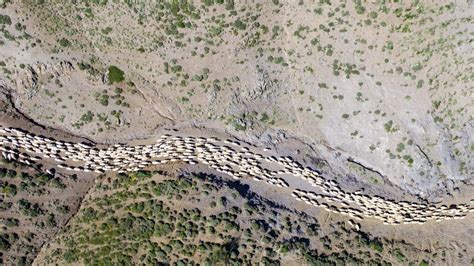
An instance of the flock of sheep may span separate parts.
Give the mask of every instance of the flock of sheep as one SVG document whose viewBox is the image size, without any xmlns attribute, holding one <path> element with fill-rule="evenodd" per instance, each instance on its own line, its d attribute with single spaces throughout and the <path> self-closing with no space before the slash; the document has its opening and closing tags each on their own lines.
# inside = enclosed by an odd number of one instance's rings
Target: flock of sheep
<svg viewBox="0 0 474 266">
<path fill-rule="evenodd" d="M 237 141 L 214 138 L 173 136 L 168 134 L 161 136 L 154 144 L 131 146 L 120 144 L 113 145 L 105 149 L 100 149 L 86 143 L 73 143 L 35 135 L 16 128 L 0 128 L 0 148 L 5 159 L 14 160 L 30 165 L 44 157 L 56 162 L 58 168 L 62 168 L 66 170 L 102 173 L 109 171 L 124 172 L 141 170 L 150 166 L 174 162 L 184 162 L 190 164 L 204 164 L 217 171 L 228 175 L 235 179 L 250 177 L 257 181 L 263 181 L 269 184 L 288 189 L 289 185 L 281 176 L 291 176 L 304 179 L 312 186 L 317 188 L 321 192 L 305 191 L 296 188 L 291 194 L 295 199 L 311 205 L 323 208 L 331 212 L 348 215 L 355 219 L 370 217 L 381 220 L 386 224 L 407 224 L 411 223 L 422 224 L 430 220 L 439 221 L 453 219 L 462 219 L 470 212 L 474 212 L 474 207 L 469 204 L 462 204 L 447 206 L 439 206 L 407 202 L 398 202 L 375 196 L 364 195 L 359 192 L 349 193 L 341 190 L 336 182 L 324 179 L 317 171 L 304 167 L 289 157 L 264 156 L 250 151 L 250 148 L 242 145 Z"/>
</svg>

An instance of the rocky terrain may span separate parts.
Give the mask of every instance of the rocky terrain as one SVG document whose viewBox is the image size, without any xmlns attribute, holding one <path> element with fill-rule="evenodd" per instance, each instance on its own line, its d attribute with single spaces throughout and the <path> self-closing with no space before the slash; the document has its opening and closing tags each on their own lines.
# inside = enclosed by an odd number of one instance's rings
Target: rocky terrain
<svg viewBox="0 0 474 266">
<path fill-rule="evenodd" d="M 92 184 L 99 173 L 115 181 L 117 170 L 128 176 L 132 172 L 172 167 L 175 171 L 167 179 L 202 171 L 226 179 L 239 172 L 237 182 L 248 185 L 255 194 L 291 211 L 301 212 L 322 224 L 328 214 L 373 239 L 406 245 L 399 249 L 405 259 L 397 261 L 396 248 L 367 254 L 359 246 L 359 255 L 343 257 L 368 262 L 377 257 L 376 263 L 406 264 L 410 262 L 462 265 L 472 262 L 472 217 L 468 213 L 473 195 L 474 109 L 473 6 L 471 1 L 305 1 L 281 1 L 187 0 L 142 2 L 102 0 L 88 1 L 0 1 L 0 103 L 2 128 L 17 128 L 35 135 L 71 143 L 87 142 L 99 150 L 154 144 L 160 135 L 228 139 L 241 143 L 239 147 L 224 142 L 217 145 L 231 147 L 208 164 L 192 155 L 168 153 L 161 164 L 146 163 L 119 168 L 105 157 L 94 163 L 95 152 L 72 164 L 62 150 L 59 158 L 48 158 L 51 148 L 27 151 L 23 145 L 12 147 L 11 139 L 2 137 L 3 161 L 1 222 L 10 226 L 2 228 L 2 254 L 8 264 L 31 263 L 43 246 L 40 263 L 67 262 L 91 263 L 91 254 L 71 256 L 72 262 L 53 249 L 72 234 L 69 228 L 83 229 L 78 211 L 94 204 L 82 198 L 95 196 L 99 200 L 102 194 L 93 192 Z M 380 213 L 379 199 L 364 211 L 368 216 L 360 222 L 335 212 L 346 207 L 320 204 L 328 197 L 352 196 L 351 207 L 361 207 L 354 194 L 366 200 L 380 198 L 389 202 L 400 203 L 393 219 L 372 219 Z M 226 156 L 239 152 L 243 146 L 262 157 L 263 168 L 271 172 L 249 171 L 242 166 L 221 164 Z M 262 255 L 239 262 L 254 263 L 266 256 L 267 261 L 302 263 L 301 257 L 331 255 L 312 240 L 291 257 Z M 311 178 L 288 175 L 297 165 L 315 172 Z M 271 158 L 291 158 L 288 168 L 271 166 Z M 197 255 L 186 254 L 186 261 L 204 261 L 209 255 Z M 270 185 L 265 172 L 280 180 L 280 187 Z M 412 219 L 428 210 L 433 219 Z M 168 263 L 179 263 L 180 255 L 174 253 Z M 419 204 L 411 209 L 400 202 Z M 133 256 L 125 260 L 137 263 L 139 258 Z M 27 154 L 39 159 L 26 162 Z M 292 236 L 304 237 L 300 232 Z"/>
<path fill-rule="evenodd" d="M 90 137 L 100 142 L 149 136 L 157 127 L 191 125 L 227 131 L 237 136 L 267 144 L 277 143 L 278 139 L 292 137 L 302 140 L 314 150 L 314 155 L 343 168 L 343 174 L 358 175 L 359 171 L 373 173 L 367 183 L 387 182 L 419 196 L 427 198 L 456 193 L 473 174 L 472 115 L 472 7 L 467 3 L 427 3 L 420 1 L 401 3 L 387 3 L 288 1 L 241 3 L 208 0 L 200 2 L 180 1 L 134 4 L 104 1 L 66 5 L 59 3 L 42 4 L 33 2 L 7 3 L 4 8 L 2 62 L 5 75 L 3 88 L 14 96 L 16 106 L 38 122 L 79 135 Z M 340 155 L 345 159 L 344 166 L 337 160 Z M 103 24 L 102 17 L 115 18 Z"/>
</svg>

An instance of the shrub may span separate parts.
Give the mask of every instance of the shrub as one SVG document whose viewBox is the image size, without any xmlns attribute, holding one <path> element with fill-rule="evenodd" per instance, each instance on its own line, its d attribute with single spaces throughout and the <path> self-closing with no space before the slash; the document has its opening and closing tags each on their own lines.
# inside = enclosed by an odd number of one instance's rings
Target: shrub
<svg viewBox="0 0 474 266">
<path fill-rule="evenodd" d="M 424 83 L 424 81 L 422 80 L 418 80 L 416 87 L 418 89 L 422 88 L 422 87 Z"/>
<path fill-rule="evenodd" d="M 18 201 L 19 208 L 21 212 L 25 215 L 33 217 L 36 217 L 42 214 L 43 212 L 38 203 L 31 203 L 28 201 L 24 199 L 22 199 Z"/>
<path fill-rule="evenodd" d="M 10 17 L 7 15 L 0 15 L 0 24 L 4 24 L 11 25 L 12 22 Z"/>
<path fill-rule="evenodd" d="M 108 75 L 109 84 L 117 83 L 123 81 L 124 79 L 124 73 L 122 70 L 115 66 L 110 66 L 108 69 L 109 72 Z"/>
<path fill-rule="evenodd" d="M 104 106 L 108 106 L 108 104 L 109 96 L 106 94 L 102 94 L 99 98 L 98 96 L 98 101 Z"/>
<path fill-rule="evenodd" d="M 374 240 L 369 243 L 370 248 L 378 252 L 382 252 L 383 251 L 383 247 L 382 243 L 377 240 Z"/>
<path fill-rule="evenodd" d="M 425 261 L 427 260 L 422 260 L 424 261 L 420 262 L 419 266 L 429 266 L 429 262 Z"/>
<path fill-rule="evenodd" d="M 265 122 L 269 121 L 270 118 L 266 112 L 264 112 L 261 116 L 260 120 L 261 122 Z"/>
<path fill-rule="evenodd" d="M 19 226 L 19 220 L 15 218 L 9 218 L 5 220 L 5 225 L 8 227 L 15 227 Z"/>
<path fill-rule="evenodd" d="M 238 29 L 241 30 L 245 30 L 246 28 L 246 24 L 239 19 L 238 19 L 234 22 L 234 26 Z"/>
<path fill-rule="evenodd" d="M 101 30 L 103 34 L 107 34 L 111 32 L 112 30 L 112 28 L 110 27 L 106 27 L 106 28 Z"/>
<path fill-rule="evenodd" d="M 357 5 L 355 5 L 356 13 L 359 14 L 363 14 L 365 11 L 365 7 L 362 6 L 362 2 L 361 0 L 357 0 L 355 4 Z"/>
<path fill-rule="evenodd" d="M 384 127 L 387 132 L 391 132 L 392 128 L 393 122 L 394 121 L 390 120 L 388 122 L 384 124 Z"/>
<path fill-rule="evenodd" d="M 69 47 L 70 45 L 70 41 L 65 38 L 63 38 L 59 40 L 59 44 L 63 47 Z"/>
<path fill-rule="evenodd" d="M 15 196 L 17 193 L 17 189 L 16 185 L 12 184 L 7 184 L 5 185 L 4 185 L 3 189 L 3 193 L 7 195 L 8 196 Z"/>
<path fill-rule="evenodd" d="M 0 238 L 0 250 L 2 251 L 6 251 L 10 249 L 11 245 L 10 241 L 3 235 Z"/>
<path fill-rule="evenodd" d="M 397 248 L 394 252 L 394 255 L 396 258 L 400 263 L 404 261 L 405 259 L 405 257 L 402 252 L 398 249 Z"/>
<path fill-rule="evenodd" d="M 369 17 L 372 19 L 376 19 L 378 16 L 377 12 L 373 11 L 369 12 Z"/>
<path fill-rule="evenodd" d="M 86 123 L 90 123 L 92 120 L 94 116 L 94 115 L 91 111 L 87 111 L 87 113 L 83 114 L 80 119 L 82 119 L 80 120 Z"/>
<path fill-rule="evenodd" d="M 233 10 L 234 8 L 234 1 L 232 0 L 226 0 L 225 3 L 226 1 L 225 6 L 226 10 Z"/>
</svg>

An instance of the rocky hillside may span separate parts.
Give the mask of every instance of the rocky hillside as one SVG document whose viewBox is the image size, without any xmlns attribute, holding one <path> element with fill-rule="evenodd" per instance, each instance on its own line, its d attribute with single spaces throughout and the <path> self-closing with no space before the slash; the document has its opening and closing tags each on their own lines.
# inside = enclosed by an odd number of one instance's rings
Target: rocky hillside
<svg viewBox="0 0 474 266">
<path fill-rule="evenodd" d="M 1 41 L 0 62 L 4 74 L 0 82 L 3 90 L 12 95 L 16 107 L 37 122 L 102 142 L 147 137 L 158 127 L 196 126 L 226 131 L 257 144 L 277 145 L 295 138 L 303 143 L 300 156 L 316 158 L 325 174 L 336 176 L 343 182 L 354 179 L 369 186 L 395 186 L 420 197 L 437 200 L 448 194 L 459 195 L 473 173 L 473 50 L 472 5 L 467 1 L 450 2 L 440 1 L 280 1 L 187 0 L 138 3 L 102 0 L 98 1 L 70 3 L 35 1 L 5 1 L 0 12 Z"/>
</svg>

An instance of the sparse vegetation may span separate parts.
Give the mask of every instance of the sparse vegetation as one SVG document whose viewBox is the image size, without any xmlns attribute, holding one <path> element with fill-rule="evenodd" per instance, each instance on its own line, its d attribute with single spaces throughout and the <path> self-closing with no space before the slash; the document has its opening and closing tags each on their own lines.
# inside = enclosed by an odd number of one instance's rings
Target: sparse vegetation
<svg viewBox="0 0 474 266">
<path fill-rule="evenodd" d="M 472 119 L 472 61 L 470 57 L 473 33 L 467 25 L 473 24 L 467 1 L 322 1 L 247 1 L 219 0 L 177 1 L 77 1 L 73 3 L 36 1 L 17 2 L 0 0 L 0 43 L 4 56 L 0 62 L 2 84 L 11 95 L 15 107 L 37 123 L 46 127 L 59 128 L 102 142 L 150 135 L 160 128 L 182 124 L 187 121 L 200 127 L 221 127 L 240 138 L 277 140 L 284 137 L 312 139 L 307 148 L 316 150 L 319 141 L 333 149 L 342 149 L 347 156 L 358 157 L 383 176 L 351 168 L 347 175 L 377 188 L 387 181 L 408 191 L 444 191 L 436 178 L 469 178 L 473 170 L 471 161 L 474 145 L 469 144 L 469 126 Z M 241 206 L 231 196 L 203 190 L 214 198 L 208 200 L 196 194 L 197 186 L 193 179 L 191 188 L 175 182 L 165 182 L 158 195 L 146 188 L 113 198 L 124 205 L 111 204 L 107 211 L 95 203 L 87 202 L 92 210 L 87 218 L 92 228 L 76 227 L 78 239 L 65 241 L 57 256 L 62 263 L 106 264 L 149 263 L 189 264 L 202 258 L 212 265 L 252 262 L 273 266 L 285 254 L 303 264 L 414 264 L 467 264 L 465 252 L 462 248 L 445 255 L 415 257 L 408 249 L 393 250 L 389 240 L 370 238 L 353 242 L 361 252 L 354 254 L 344 253 L 346 232 L 338 224 L 334 227 L 341 240 L 318 227 L 309 229 L 304 222 L 266 216 L 265 223 L 256 220 L 261 206 Z M 61 176 L 39 174 L 43 170 L 7 163 L 0 187 L 3 195 L 0 210 L 14 213 L 5 217 L 6 229 L 1 233 L 0 247 L 10 258 L 11 250 L 28 250 L 6 265 L 28 264 L 45 234 L 51 234 L 77 206 L 63 198 L 76 197 L 76 193 L 64 194 L 74 182 Z M 130 227 L 122 230 L 133 244 L 124 251 L 112 228 L 122 223 Z M 201 213 L 188 206 L 181 211 L 173 210 L 168 201 L 181 203 L 186 200 L 196 203 Z M 154 203 L 164 209 L 169 208 L 167 217 L 155 217 Z M 210 236 L 218 240 L 192 243 L 188 239 Z M 243 223 L 235 223 L 243 214 L 253 217 Z M 47 203 L 36 201 L 47 196 L 58 200 Z M 296 149 L 301 156 L 310 157 L 305 149 Z M 320 162 L 326 161 L 331 154 L 321 154 Z M 324 175 L 331 175 L 331 167 L 325 167 Z M 214 211 L 204 217 L 207 206 Z M 118 186 L 100 192 L 124 189 Z M 142 184 L 130 181 L 130 188 Z M 15 228 L 28 228 L 18 234 Z M 87 252 L 80 251 L 87 244 Z"/>
</svg>

